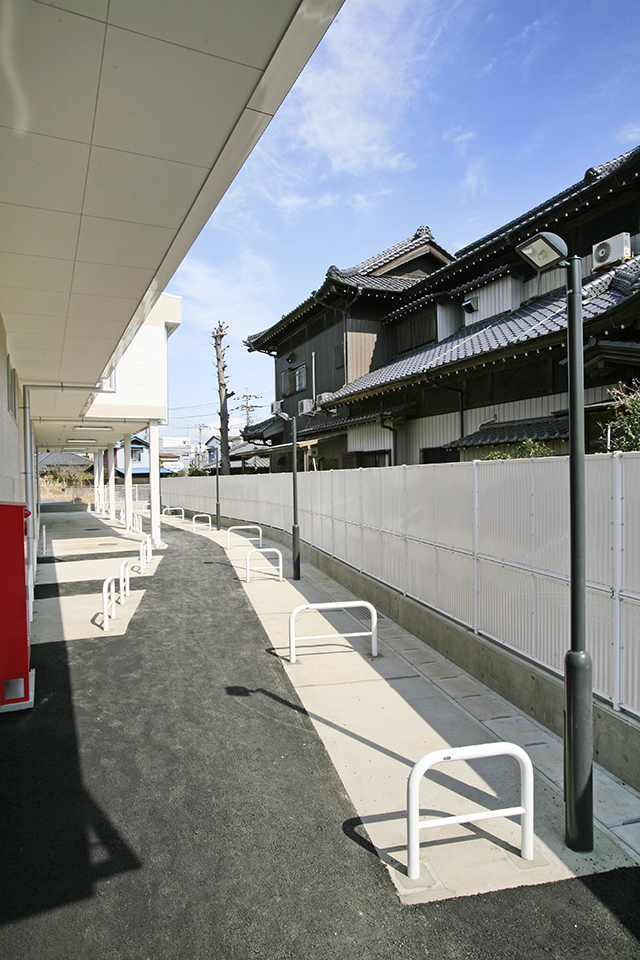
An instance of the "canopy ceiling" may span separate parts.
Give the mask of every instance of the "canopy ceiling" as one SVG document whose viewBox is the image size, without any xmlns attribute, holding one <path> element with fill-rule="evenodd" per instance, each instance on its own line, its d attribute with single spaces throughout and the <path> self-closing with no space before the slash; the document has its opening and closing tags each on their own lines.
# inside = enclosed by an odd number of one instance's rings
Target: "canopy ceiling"
<svg viewBox="0 0 640 960">
<path fill-rule="evenodd" d="M 0 25 L 0 310 L 7 333 L 7 349 L 22 384 L 93 384 L 112 370 L 257 141 L 344 0 L 57 0 L 4 0 Z M 91 392 L 32 391 L 32 416 L 74 421 Z M 36 443 L 54 441 L 43 422 L 36 426 Z"/>
</svg>

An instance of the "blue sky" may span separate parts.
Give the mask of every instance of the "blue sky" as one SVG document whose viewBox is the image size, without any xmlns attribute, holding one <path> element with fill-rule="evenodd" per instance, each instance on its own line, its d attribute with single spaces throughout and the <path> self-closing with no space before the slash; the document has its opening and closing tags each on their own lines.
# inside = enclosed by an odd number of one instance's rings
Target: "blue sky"
<svg viewBox="0 0 640 960">
<path fill-rule="evenodd" d="M 169 341 L 170 424 L 162 433 L 197 437 L 197 422 L 217 430 L 217 388 L 210 332 L 220 319 L 229 327 L 227 356 L 229 385 L 239 399 L 247 390 L 254 398 L 253 423 L 266 418 L 274 395 L 273 360 L 260 354 L 249 354 L 242 342 L 248 335 L 269 327 L 321 285 L 328 266 L 349 267 L 413 234 L 420 224 L 429 224 L 437 242 L 453 253 L 582 178 L 586 169 L 611 159 L 640 144 L 640 3 L 636 0 L 554 0 L 348 0 L 281 108 L 167 288 L 182 297 L 183 325 Z"/>
</svg>

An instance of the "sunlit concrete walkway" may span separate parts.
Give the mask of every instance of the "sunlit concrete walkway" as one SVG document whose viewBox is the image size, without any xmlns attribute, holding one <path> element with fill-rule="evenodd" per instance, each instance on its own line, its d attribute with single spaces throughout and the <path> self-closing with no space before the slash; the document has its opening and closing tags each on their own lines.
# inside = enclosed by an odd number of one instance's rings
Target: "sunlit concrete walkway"
<svg viewBox="0 0 640 960">
<path fill-rule="evenodd" d="M 563 758 L 561 741 L 445 658 L 384 617 L 379 622 L 380 655 L 374 660 L 369 637 L 345 639 L 338 635 L 369 629 L 369 614 L 310 612 L 298 615 L 297 634 L 318 635 L 336 633 L 336 638 L 296 642 L 296 663 L 289 664 L 288 614 L 299 604 L 357 600 L 353 594 L 309 564 L 302 562 L 300 582 L 292 581 L 288 562 L 286 582 L 278 583 L 275 557 L 252 555 L 253 566 L 271 564 L 273 569 L 254 572 L 246 584 L 246 555 L 257 544 L 250 529 L 228 537 L 227 532 L 207 534 L 223 546 L 288 675 L 319 734 L 380 857 L 384 861 L 404 903 L 415 903 L 562 879 L 640 863 L 640 795 L 596 766 L 594 778 L 595 850 L 589 857 L 569 851 L 564 844 Z M 514 742 L 526 750 L 535 766 L 535 858 L 527 864 L 520 856 L 520 821 L 499 819 L 421 833 L 422 868 L 420 881 L 410 881 L 406 874 L 406 785 L 411 766 L 422 756 L 436 749 L 500 741 Z M 461 815 L 477 810 L 514 806 L 520 804 L 520 780 L 517 760 L 504 758 L 443 765 L 432 771 L 421 792 L 423 816 Z M 279 545 L 264 540 L 265 548 Z"/>
<path fill-rule="evenodd" d="M 90 514 L 57 516 L 46 561 L 40 564 L 33 629 L 36 708 L 0 717 L 0 792 L 3 832 L 0 946 L 3 956 L 30 958 L 262 958 L 587 957 L 639 957 L 637 824 L 638 796 L 599 771 L 596 784 L 597 842 L 593 856 L 570 855 L 564 850 L 558 743 L 550 735 L 386 619 L 380 621 L 380 658 L 372 660 L 367 638 L 343 641 L 338 634 L 365 628 L 349 614 L 329 615 L 330 627 L 306 613 L 299 632 L 336 632 L 336 639 L 300 642 L 298 664 L 288 665 L 287 614 L 299 603 L 351 598 L 341 587 L 303 562 L 303 580 L 279 582 L 263 571 L 244 585 L 247 542 L 235 541 L 226 553 L 226 532 L 192 534 L 186 522 L 163 524 L 164 547 L 144 575 L 132 577 L 133 594 L 110 633 L 100 631 L 101 583 L 127 554 L 134 569 L 140 539 Z M 434 747 L 498 739 L 522 743 L 536 763 L 536 843 L 533 863 L 520 860 L 518 824 L 499 820 L 439 830 L 423 838 L 421 880 L 409 882 L 405 870 L 404 792 L 411 763 Z M 423 815 L 517 802 L 517 764 L 508 759 L 436 767 L 422 793 Z"/>
</svg>

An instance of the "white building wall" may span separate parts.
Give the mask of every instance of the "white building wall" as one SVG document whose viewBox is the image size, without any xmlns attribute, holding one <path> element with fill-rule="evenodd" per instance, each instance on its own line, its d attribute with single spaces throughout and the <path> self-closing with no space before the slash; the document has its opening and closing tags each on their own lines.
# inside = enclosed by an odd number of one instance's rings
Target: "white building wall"
<svg viewBox="0 0 640 960">
<path fill-rule="evenodd" d="M 115 394 L 98 394 L 88 413 L 87 417 L 134 417 L 138 419 L 166 419 L 168 403 L 167 386 L 167 337 L 180 322 L 180 297 L 163 294 L 125 352 L 115 371 Z"/>
<path fill-rule="evenodd" d="M 16 386 L 16 419 L 9 410 L 9 403 L 7 377 L 7 348 L 5 328 L 0 317 L 0 502 L 21 502 L 25 501 L 24 481 L 22 392 L 18 383 Z"/>
</svg>

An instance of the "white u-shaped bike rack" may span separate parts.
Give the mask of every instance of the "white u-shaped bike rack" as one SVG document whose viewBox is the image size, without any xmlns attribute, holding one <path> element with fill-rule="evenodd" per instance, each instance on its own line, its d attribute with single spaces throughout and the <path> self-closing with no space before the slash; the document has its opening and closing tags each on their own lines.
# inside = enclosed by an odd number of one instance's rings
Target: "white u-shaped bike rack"
<svg viewBox="0 0 640 960">
<path fill-rule="evenodd" d="M 132 518 L 132 531 L 136 533 L 142 533 L 142 517 L 140 513 L 133 513 Z"/>
<path fill-rule="evenodd" d="M 116 612 L 115 577 L 111 576 L 104 581 L 102 589 L 103 609 L 103 631 L 109 632 L 109 617 L 115 620 Z"/>
<path fill-rule="evenodd" d="M 119 572 L 119 601 L 121 605 L 123 605 L 126 597 L 130 596 L 130 583 L 129 562 L 125 558 L 120 565 Z"/>
<path fill-rule="evenodd" d="M 139 571 L 142 575 L 145 569 L 147 561 L 147 544 L 146 540 L 140 543 L 139 552 Z"/>
<path fill-rule="evenodd" d="M 184 520 L 184 509 L 181 507 L 165 507 L 162 512 L 162 516 L 169 516 L 174 515 L 174 511 L 180 511 L 180 519 Z"/>
<path fill-rule="evenodd" d="M 526 860 L 533 860 L 534 814 L 534 784 L 533 765 L 527 753 L 515 743 L 500 742 L 437 750 L 424 756 L 412 767 L 407 786 L 407 827 L 408 877 L 414 881 L 420 878 L 420 846 L 419 833 L 421 829 L 434 828 L 449 824 L 461 824 L 495 818 L 521 816 L 521 857 Z M 521 806 L 498 810 L 483 811 L 457 816 L 439 817 L 420 821 L 419 787 L 422 778 L 429 768 L 439 763 L 458 760 L 468 760 L 499 756 L 511 755 L 519 761 L 521 776 Z"/>
<path fill-rule="evenodd" d="M 283 581 L 283 560 L 281 551 L 276 548 L 254 548 L 248 551 L 246 558 L 246 582 L 249 583 L 250 579 L 251 570 L 255 571 L 262 570 L 274 571 L 273 565 L 271 564 L 251 568 L 250 563 L 250 558 L 253 554 L 257 553 L 262 556 L 271 555 L 277 556 L 278 560 L 278 567 L 279 581 Z"/>
<path fill-rule="evenodd" d="M 212 528 L 212 517 L 208 514 L 195 514 L 192 518 L 192 532 L 195 532 L 196 524 L 196 519 L 205 518 L 208 522 L 208 528 L 210 532 Z"/>
<path fill-rule="evenodd" d="M 262 527 L 255 525 L 249 525 L 247 526 L 232 526 L 228 528 L 227 534 L 227 548 L 231 547 L 230 546 L 231 531 L 244 530 L 251 530 L 258 531 L 259 538 L 253 537 L 239 537 L 239 539 L 250 540 L 259 539 L 259 548 L 262 548 Z"/>
<path fill-rule="evenodd" d="M 344 602 L 332 602 L 300 605 L 293 610 L 289 619 L 289 631 L 290 663 L 296 662 L 295 655 L 295 640 L 328 639 L 333 639 L 337 637 L 348 638 L 366 636 L 371 636 L 372 656 L 377 658 L 378 652 L 377 623 L 377 611 L 373 605 L 365 601 L 348 601 Z M 344 610 L 352 608 L 365 608 L 369 610 L 371 615 L 371 629 L 368 631 L 336 634 L 296 637 L 295 630 L 295 621 L 298 614 L 303 611 Z"/>
</svg>

